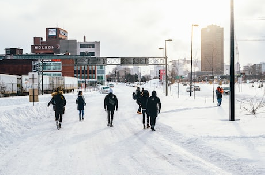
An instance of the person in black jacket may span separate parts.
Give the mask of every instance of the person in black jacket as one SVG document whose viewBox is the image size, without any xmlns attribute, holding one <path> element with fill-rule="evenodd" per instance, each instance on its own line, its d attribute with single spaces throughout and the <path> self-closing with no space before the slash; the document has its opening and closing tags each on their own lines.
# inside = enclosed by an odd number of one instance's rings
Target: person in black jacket
<svg viewBox="0 0 265 175">
<path fill-rule="evenodd" d="M 109 94 L 105 96 L 104 101 L 104 109 L 107 111 L 108 115 L 108 122 L 107 126 L 113 127 L 113 123 L 114 113 L 115 107 L 117 112 L 118 108 L 118 100 L 116 96 L 117 95 L 115 95 L 111 92 L 109 92 Z"/>
<path fill-rule="evenodd" d="M 53 108 L 55 112 L 55 121 L 58 122 L 59 122 L 59 128 L 61 128 L 62 120 L 62 114 L 64 114 L 65 110 L 66 100 L 64 96 L 63 95 L 63 91 L 61 91 L 58 87 L 56 91 L 57 92 L 53 92 L 52 95 L 53 96 L 49 103 L 48 104 L 49 107 L 51 103 L 53 106 Z"/>
<path fill-rule="evenodd" d="M 79 121 L 81 121 L 81 119 L 84 120 L 84 106 L 86 105 L 84 96 L 82 95 L 82 91 L 79 91 L 78 94 L 78 98 L 76 99 L 77 109 L 78 111 L 79 109 Z"/>
<path fill-rule="evenodd" d="M 145 130 L 145 128 L 149 128 L 150 126 L 149 117 L 150 119 L 149 115 L 146 110 L 147 108 L 147 101 L 149 97 L 149 92 L 146 90 L 145 89 L 142 93 L 142 98 L 141 96 L 140 102 L 142 109 L 142 114 L 143 116 L 142 121 L 144 128 Z M 145 117 L 146 115 L 147 123 L 145 127 L 145 124 Z"/>
<path fill-rule="evenodd" d="M 160 112 L 161 108 L 161 104 L 160 99 L 158 96 L 157 98 L 156 91 L 153 91 L 152 94 L 153 95 L 149 97 L 147 101 L 147 112 L 150 116 L 150 122 L 152 131 L 155 131 L 154 127 L 156 123 L 156 118 Z"/>
<path fill-rule="evenodd" d="M 141 102 L 140 104 L 141 98 L 141 94 L 140 87 L 137 87 L 135 94 L 136 94 L 136 103 L 138 104 L 138 108 L 137 112 L 138 114 L 142 114 L 141 109 L 142 109 L 141 106 Z"/>
</svg>

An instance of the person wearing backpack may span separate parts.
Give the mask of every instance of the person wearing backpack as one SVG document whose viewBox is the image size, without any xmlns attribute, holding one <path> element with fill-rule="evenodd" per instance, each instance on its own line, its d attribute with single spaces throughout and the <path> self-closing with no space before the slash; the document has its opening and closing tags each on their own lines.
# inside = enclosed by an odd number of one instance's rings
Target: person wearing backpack
<svg viewBox="0 0 265 175">
<path fill-rule="evenodd" d="M 154 129 L 156 122 L 156 118 L 160 112 L 161 108 L 161 104 L 160 99 L 158 96 L 157 98 L 156 91 L 152 91 L 152 96 L 149 97 L 147 101 L 147 114 L 149 114 L 150 118 L 150 122 L 152 131 L 155 131 L 155 127 Z"/>
<path fill-rule="evenodd" d="M 106 112 L 107 110 L 108 116 L 108 122 L 107 126 L 113 127 L 114 109 L 115 111 L 115 108 L 117 112 L 118 108 L 118 100 L 116 96 L 117 95 L 115 95 L 111 92 L 109 92 L 109 94 L 105 96 L 104 101 L 104 108 Z"/>
<path fill-rule="evenodd" d="M 141 109 L 142 111 L 142 108 L 140 102 L 141 98 L 141 94 L 140 87 L 137 87 L 136 91 L 133 93 L 133 97 L 136 101 L 137 105 L 138 103 L 138 108 L 137 112 L 138 114 L 142 114 Z"/>
<path fill-rule="evenodd" d="M 53 96 L 49 103 L 48 104 L 49 107 L 51 103 L 53 106 L 53 108 L 55 112 L 55 120 L 56 122 L 59 121 L 59 128 L 61 128 L 62 122 L 62 114 L 64 114 L 65 110 L 66 100 L 64 96 L 63 95 L 63 91 L 61 91 L 58 87 L 56 91 L 57 92 L 53 92 L 52 95 Z"/>
<path fill-rule="evenodd" d="M 82 95 L 82 91 L 79 91 L 78 94 L 78 96 L 76 100 L 77 108 L 77 109 L 79 112 L 79 121 L 84 120 L 84 106 L 86 105 L 84 96 Z"/>
<path fill-rule="evenodd" d="M 147 90 L 143 90 L 141 100 L 140 98 L 140 102 L 142 109 L 142 116 L 143 114 L 142 122 L 144 127 L 145 128 L 143 129 L 148 128 L 150 127 L 149 114 L 148 115 L 146 110 L 147 108 L 147 101 L 149 97 L 149 92 Z M 145 117 L 146 116 L 147 123 L 145 126 Z"/>
</svg>

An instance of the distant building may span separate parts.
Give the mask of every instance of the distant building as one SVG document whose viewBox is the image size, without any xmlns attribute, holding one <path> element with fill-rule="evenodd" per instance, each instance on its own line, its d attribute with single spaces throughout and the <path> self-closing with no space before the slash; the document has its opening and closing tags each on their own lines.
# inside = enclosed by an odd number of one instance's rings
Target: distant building
<svg viewBox="0 0 265 175">
<path fill-rule="evenodd" d="M 0 73 L 3 74 L 19 75 L 23 75 L 27 74 L 32 71 L 32 60 L 16 60 L 12 59 L 12 56 L 15 55 L 22 55 L 23 53 L 23 49 L 17 48 L 6 48 L 5 50 L 5 54 L 7 59 L 4 59 L 0 60 Z"/>
<path fill-rule="evenodd" d="M 96 57 L 100 57 L 100 42 L 97 41 L 93 42 L 87 42 L 85 38 L 83 42 L 77 42 L 77 40 L 68 40 L 68 33 L 66 30 L 59 28 L 46 28 L 46 41 L 43 41 L 43 37 L 34 37 L 34 42 L 32 46 L 32 53 L 39 54 L 59 54 L 74 55 L 78 55 Z M 58 76 L 70 76 L 79 78 L 83 82 L 81 83 L 90 84 L 96 82 L 105 83 L 105 66 L 94 66 L 90 65 L 80 66 L 75 66 L 75 61 L 70 59 L 66 59 L 64 60 L 55 60 L 45 61 L 43 70 L 45 75 Z"/>
<path fill-rule="evenodd" d="M 17 48 L 6 48 L 5 51 L 5 55 L 22 55 L 23 53 L 23 49 Z"/>
<path fill-rule="evenodd" d="M 214 25 L 211 25 L 206 28 L 202 28 L 201 31 L 201 71 L 212 71 L 214 75 L 222 75 L 224 72 L 224 29 L 218 26 Z"/>
</svg>

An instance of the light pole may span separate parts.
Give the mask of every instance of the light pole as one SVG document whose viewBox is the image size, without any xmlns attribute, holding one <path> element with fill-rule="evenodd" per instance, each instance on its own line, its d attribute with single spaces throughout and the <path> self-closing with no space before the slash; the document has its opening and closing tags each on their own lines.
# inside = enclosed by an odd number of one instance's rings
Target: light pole
<svg viewBox="0 0 265 175">
<path fill-rule="evenodd" d="M 167 65 L 168 67 L 167 63 L 167 59 L 166 44 L 167 41 L 172 41 L 172 39 L 169 39 L 165 40 L 165 70 L 166 80 L 165 78 L 166 82 L 165 84 L 166 86 L 166 96 L 168 96 L 168 78 Z"/>
<path fill-rule="evenodd" d="M 231 0 L 230 5 L 231 10 L 230 15 L 230 50 L 230 95 L 229 102 L 230 100 L 229 107 L 230 105 L 229 112 L 229 120 L 231 121 L 235 121 L 235 96 L 234 85 L 235 81 L 234 64 L 234 2 L 235 1 Z"/>
<path fill-rule="evenodd" d="M 164 50 L 164 48 L 159 48 L 160 50 Z M 161 81 L 163 81 L 163 78 L 161 78 Z M 163 54 L 164 56 L 164 51 Z M 160 77 L 159 76 L 159 78 L 160 78 Z M 163 90 L 164 92 L 164 89 Z"/>
<path fill-rule="evenodd" d="M 199 26 L 196 24 L 192 24 L 191 37 L 191 67 L 190 80 L 190 97 L 192 93 L 192 48 L 193 34 L 193 26 Z"/>
</svg>

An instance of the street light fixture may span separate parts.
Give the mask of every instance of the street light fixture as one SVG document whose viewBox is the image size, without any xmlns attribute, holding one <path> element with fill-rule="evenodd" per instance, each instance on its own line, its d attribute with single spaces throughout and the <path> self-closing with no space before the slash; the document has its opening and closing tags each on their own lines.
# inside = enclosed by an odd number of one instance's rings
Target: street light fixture
<svg viewBox="0 0 265 175">
<path fill-rule="evenodd" d="M 165 40 L 165 69 L 166 81 L 165 86 L 166 84 L 166 96 L 168 96 L 168 76 L 167 67 L 168 67 L 167 63 L 167 59 L 166 44 L 167 41 L 172 41 L 172 39 L 169 39 Z"/>
<path fill-rule="evenodd" d="M 192 89 L 192 47 L 193 33 L 193 27 L 199 26 L 196 24 L 192 24 L 191 37 L 191 67 L 190 80 L 190 95 L 191 97 Z"/>
</svg>

